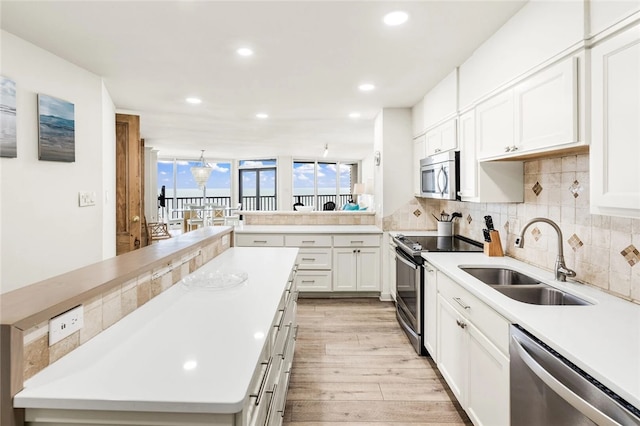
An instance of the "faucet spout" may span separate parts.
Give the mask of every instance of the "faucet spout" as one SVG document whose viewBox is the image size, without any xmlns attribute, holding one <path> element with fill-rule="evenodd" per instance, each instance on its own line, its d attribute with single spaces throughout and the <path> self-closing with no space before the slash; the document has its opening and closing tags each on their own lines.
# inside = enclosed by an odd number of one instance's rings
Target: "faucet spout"
<svg viewBox="0 0 640 426">
<path fill-rule="evenodd" d="M 547 223 L 556 231 L 558 244 L 557 255 L 555 265 L 555 279 L 558 281 L 565 282 L 567 277 L 576 277 L 576 272 L 567 268 L 565 262 L 563 252 L 563 241 L 562 232 L 559 226 L 553 221 L 546 218 L 539 217 L 532 219 L 525 224 L 515 242 L 516 247 L 520 248 L 524 248 L 524 236 L 526 231 L 533 223 L 540 222 Z"/>
</svg>

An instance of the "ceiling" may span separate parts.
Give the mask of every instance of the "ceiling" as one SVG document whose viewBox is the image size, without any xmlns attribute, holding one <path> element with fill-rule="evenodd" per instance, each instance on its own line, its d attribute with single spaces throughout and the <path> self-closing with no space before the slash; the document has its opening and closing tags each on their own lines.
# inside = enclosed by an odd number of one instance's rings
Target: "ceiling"
<svg viewBox="0 0 640 426">
<path fill-rule="evenodd" d="M 472 54 L 474 50 L 524 5 L 524 1 L 319 1 L 1 1 L 1 27 L 5 30 L 102 77 L 118 111 L 141 115 L 141 133 L 146 145 L 158 149 L 161 157 L 197 158 L 203 148 L 208 159 L 273 157 L 280 154 L 309 159 L 321 156 L 326 143 L 329 147 L 329 159 L 362 159 L 372 152 L 373 143 L 373 120 L 382 107 L 410 107 L 417 103 L 434 85 Z M 410 16 L 406 24 L 390 28 L 382 23 L 383 15 L 393 10 L 405 10 Z M 246 46 L 254 50 L 253 57 L 240 57 L 235 49 Z M 370 92 L 358 91 L 358 84 L 371 81 L 377 88 Z M 203 99 L 200 105 L 186 104 L 185 98 L 193 96 Z M 255 118 L 257 112 L 269 113 L 269 119 Z M 348 118 L 350 112 L 360 112 L 360 119 Z"/>
</svg>

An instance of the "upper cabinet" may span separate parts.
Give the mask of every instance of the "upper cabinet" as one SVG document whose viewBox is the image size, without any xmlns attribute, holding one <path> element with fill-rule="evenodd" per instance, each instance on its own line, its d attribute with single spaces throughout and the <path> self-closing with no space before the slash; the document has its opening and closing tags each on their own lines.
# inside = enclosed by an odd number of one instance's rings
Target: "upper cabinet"
<svg viewBox="0 0 640 426">
<path fill-rule="evenodd" d="M 570 57 L 531 76 L 512 87 L 488 99 L 477 106 L 477 131 L 478 159 L 484 160 L 544 153 L 581 144 L 578 137 L 578 91 L 577 58 Z"/>
<path fill-rule="evenodd" d="M 412 108 L 413 130 L 413 134 L 414 138 L 422 135 L 432 130 L 441 123 L 456 116 L 458 109 L 458 73 L 457 68 L 452 71 L 432 89 L 427 93 L 421 101 Z"/>
<path fill-rule="evenodd" d="M 456 119 L 451 119 L 431 130 L 427 132 L 425 136 L 426 140 L 426 156 L 432 155 L 451 150 L 457 148 L 456 123 Z"/>
<path fill-rule="evenodd" d="M 592 112 L 590 165 L 591 197 L 591 212 L 595 214 L 604 214 L 631 217 L 640 217 L 640 169 L 638 165 L 640 158 L 640 128 L 638 124 L 640 116 L 640 22 L 625 31 L 596 45 L 592 50 L 591 84 Z"/>
</svg>

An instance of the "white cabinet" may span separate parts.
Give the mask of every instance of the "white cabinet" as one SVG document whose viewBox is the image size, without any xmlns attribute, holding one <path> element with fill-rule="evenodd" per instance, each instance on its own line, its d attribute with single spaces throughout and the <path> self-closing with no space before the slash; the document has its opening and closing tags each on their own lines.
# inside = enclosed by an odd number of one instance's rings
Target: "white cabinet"
<svg viewBox="0 0 640 426">
<path fill-rule="evenodd" d="M 478 158 L 482 160 L 497 159 L 551 152 L 557 150 L 575 148 L 582 145 L 578 136 L 578 58 L 570 57 L 533 75 L 491 98 L 479 104 L 476 108 L 476 138 Z"/>
<path fill-rule="evenodd" d="M 436 269 L 426 261 L 423 266 L 424 270 L 424 287 L 423 302 L 425 309 L 423 329 L 424 337 L 424 346 L 435 362 L 437 362 L 437 311 L 438 307 L 437 292 L 437 278 Z"/>
<path fill-rule="evenodd" d="M 493 157 L 504 153 L 510 147 L 514 145 L 514 133 L 515 123 L 514 108 L 513 89 L 509 89 L 487 100 L 476 107 L 476 140 L 478 157 L 481 158 Z"/>
<path fill-rule="evenodd" d="M 509 393 L 509 360 L 508 356 L 509 330 L 509 322 L 444 274 L 437 272 L 438 301 L 437 336 L 437 365 L 452 391 L 475 425 L 496 426 L 509 425 L 510 414 Z"/>
<path fill-rule="evenodd" d="M 426 150 L 425 154 L 428 156 L 455 149 L 457 146 L 456 123 L 456 119 L 451 119 L 431 130 L 426 133 Z"/>
<path fill-rule="evenodd" d="M 380 248 L 363 247 L 361 248 L 334 248 L 333 291 L 380 291 Z"/>
<path fill-rule="evenodd" d="M 413 186 L 414 194 L 418 195 L 421 193 L 420 172 L 420 162 L 425 156 L 426 149 L 425 140 L 426 142 L 425 135 L 421 135 L 423 136 L 418 137 L 413 140 Z"/>
<path fill-rule="evenodd" d="M 514 95 L 516 112 L 515 131 L 515 141 L 509 151 L 531 151 L 578 142 L 577 131 L 577 58 L 569 58 L 534 75 L 515 86 Z"/>
<path fill-rule="evenodd" d="M 389 287 L 389 291 L 393 301 L 397 300 L 396 299 L 396 271 L 397 267 L 396 262 L 396 245 L 390 235 L 389 241 L 390 242 L 387 254 L 388 254 L 387 259 L 389 267 L 388 269 L 389 273 L 388 277 Z"/>
<path fill-rule="evenodd" d="M 460 196 L 462 201 L 473 202 L 493 203 L 504 202 L 522 202 L 524 198 L 524 176 L 523 163 L 520 161 L 478 162 L 475 143 L 476 131 L 476 110 L 471 110 L 460 116 L 458 136 L 460 151 Z"/>
<path fill-rule="evenodd" d="M 595 46 L 592 50 L 591 88 L 592 94 L 592 113 L 590 165 L 591 213 L 640 218 L 640 128 L 639 123 L 640 117 L 640 23 L 625 31 Z"/>
</svg>

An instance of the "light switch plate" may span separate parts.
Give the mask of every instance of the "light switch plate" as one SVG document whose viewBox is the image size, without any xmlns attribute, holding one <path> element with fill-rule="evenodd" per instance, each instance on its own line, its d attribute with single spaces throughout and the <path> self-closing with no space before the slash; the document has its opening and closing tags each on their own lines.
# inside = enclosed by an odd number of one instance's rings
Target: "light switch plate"
<svg viewBox="0 0 640 426">
<path fill-rule="evenodd" d="M 49 322 L 49 346 L 50 346 L 67 337 L 83 327 L 83 306 L 81 305 L 53 318 Z"/>
<path fill-rule="evenodd" d="M 93 191 L 80 191 L 79 194 L 79 206 L 82 207 L 90 206 L 94 206 L 96 202 L 96 193 Z"/>
</svg>

